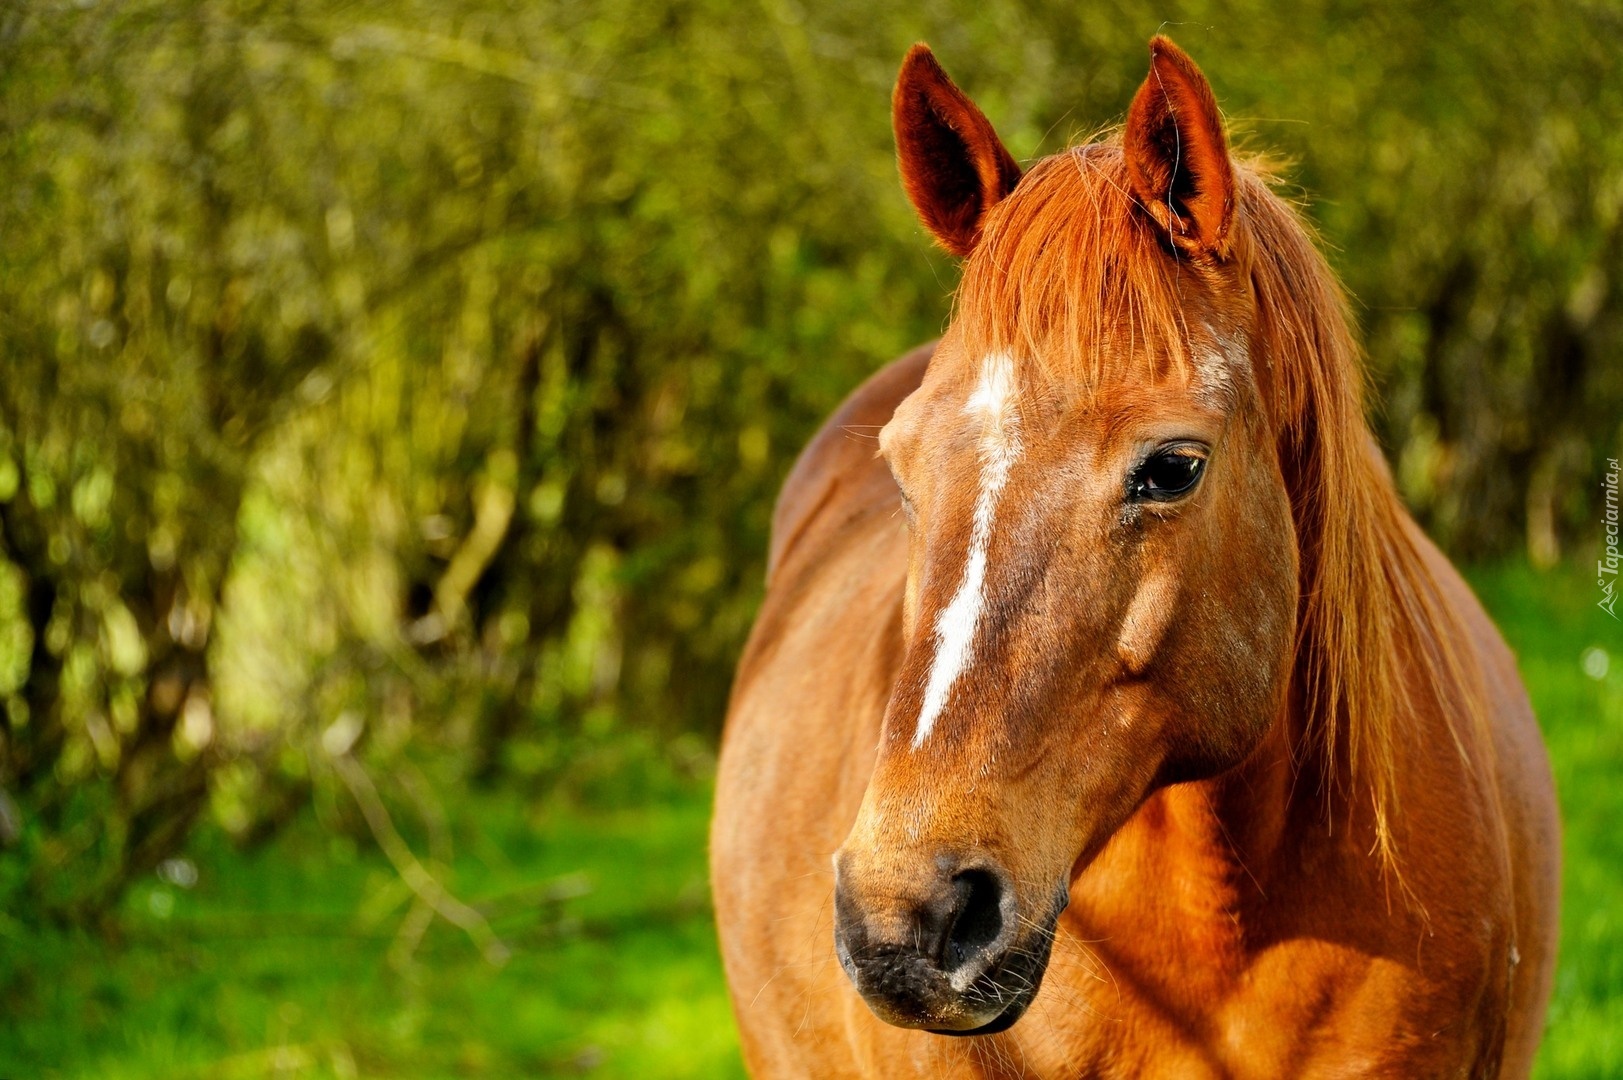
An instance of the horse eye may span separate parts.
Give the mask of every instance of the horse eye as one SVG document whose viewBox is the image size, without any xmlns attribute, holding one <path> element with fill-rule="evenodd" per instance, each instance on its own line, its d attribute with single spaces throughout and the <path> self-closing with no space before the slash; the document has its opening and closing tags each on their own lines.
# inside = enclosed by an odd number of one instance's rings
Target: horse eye
<svg viewBox="0 0 1623 1080">
<path fill-rule="evenodd" d="M 1203 473 L 1206 460 L 1203 448 L 1186 443 L 1156 450 L 1135 471 L 1129 483 L 1129 497 L 1134 500 L 1163 502 L 1175 500 L 1189 493 L 1196 487 Z"/>
</svg>

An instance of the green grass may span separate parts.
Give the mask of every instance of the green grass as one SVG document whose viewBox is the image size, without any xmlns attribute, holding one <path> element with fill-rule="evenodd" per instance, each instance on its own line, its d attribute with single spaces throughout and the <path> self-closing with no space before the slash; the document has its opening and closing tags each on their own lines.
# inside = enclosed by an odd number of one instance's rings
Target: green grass
<svg viewBox="0 0 1623 1080">
<path fill-rule="evenodd" d="M 1468 575 L 1516 653 L 1551 754 L 1562 812 L 1564 859 L 1560 959 L 1546 1033 L 1535 1075 L 1544 1080 L 1614 1079 L 1623 1073 L 1623 830 L 1623 625 L 1598 608 L 1593 573 L 1568 569 L 1544 575 L 1521 565 L 1480 569 Z M 1588 649 L 1607 655 L 1606 674 L 1598 679 L 1585 672 L 1583 658 Z"/>
<path fill-rule="evenodd" d="M 135 889 L 122 916 L 121 942 L 73 932 L 26 935 L 13 925 L 0 947 L 0 1077 L 447 1077 L 480 1076 L 722 1077 L 742 1074 L 709 913 L 705 876 L 708 785 L 696 782 L 679 786 L 669 798 L 624 810 L 526 812 L 517 797 L 476 797 L 455 808 L 457 828 L 453 880 L 459 894 L 486 909 L 511 958 L 497 968 L 460 932 L 441 923 L 428 930 L 408 964 L 391 963 L 388 955 L 407 910 L 405 892 L 383 859 L 304 821 L 272 846 L 245 857 L 227 849 L 198 851 L 199 882 L 188 891 L 152 879 Z"/>
<path fill-rule="evenodd" d="M 427 932 L 408 964 L 391 964 L 389 950 L 407 909 L 400 884 L 380 856 L 305 819 L 270 846 L 245 856 L 204 837 L 192 854 L 201 871 L 196 887 L 184 890 L 151 878 L 129 896 L 116 940 L 80 931 L 32 931 L 0 914 L 0 1077 L 461 1077 L 466 1076 L 723 1077 L 741 1074 L 703 880 L 707 785 L 697 781 L 665 786 L 616 811 L 534 807 L 514 794 L 467 797 L 452 808 L 455 851 L 450 878 L 460 896 L 484 905 L 512 958 L 498 968 L 486 962 L 465 935 L 440 923 Z M 1514 564 L 1470 575 L 1520 657 L 1555 763 L 1566 829 L 1562 960 L 1538 1075 L 1549 1080 L 1623 1076 L 1623 679 L 1623 627 L 1595 608 L 1591 579 L 1574 569 L 1546 575 Z M 1610 671 L 1600 680 L 1583 672 L 1582 656 L 1595 647 L 1608 653 Z"/>
</svg>

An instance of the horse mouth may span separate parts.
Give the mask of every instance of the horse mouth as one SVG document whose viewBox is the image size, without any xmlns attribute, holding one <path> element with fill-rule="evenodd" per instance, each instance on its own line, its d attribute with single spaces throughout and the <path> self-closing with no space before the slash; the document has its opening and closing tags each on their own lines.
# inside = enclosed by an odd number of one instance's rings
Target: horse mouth
<svg viewBox="0 0 1623 1080">
<path fill-rule="evenodd" d="M 1062 895 L 1042 923 L 1022 941 L 1012 944 L 965 983 L 957 981 L 919 955 L 890 947 L 869 952 L 860 966 L 842 941 L 837 941 L 837 957 L 876 1017 L 894 1026 L 954 1037 L 989 1036 L 1008 1030 L 1025 1014 L 1038 992 L 1050 959 L 1058 919 L 1067 899 Z"/>
<path fill-rule="evenodd" d="M 973 1037 L 994 1035 L 1007 1030 L 1023 1017 L 1038 992 L 1050 958 L 1059 911 L 1057 909 L 1027 947 L 1015 948 L 996 969 L 979 979 L 975 988 L 982 996 L 993 997 L 1005 1003 L 1003 1009 L 991 1020 L 974 1028 L 960 1029 L 928 1027 L 923 1029 L 933 1034 L 955 1037 Z"/>
</svg>

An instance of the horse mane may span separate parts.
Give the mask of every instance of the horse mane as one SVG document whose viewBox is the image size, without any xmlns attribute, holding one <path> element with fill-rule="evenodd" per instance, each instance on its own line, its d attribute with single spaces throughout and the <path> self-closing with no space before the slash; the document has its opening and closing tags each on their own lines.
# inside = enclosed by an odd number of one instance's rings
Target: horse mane
<svg viewBox="0 0 1623 1080">
<path fill-rule="evenodd" d="M 1236 160 L 1236 260 L 1251 282 L 1256 311 L 1249 353 L 1264 412 L 1272 426 L 1291 505 L 1299 552 L 1299 607 L 1292 693 L 1303 703 L 1307 727 L 1296 760 L 1318 760 L 1327 792 L 1343 782 L 1368 801 L 1377 860 L 1403 886 L 1397 860 L 1399 741 L 1412 732 L 1417 694 L 1432 696 L 1469 768 L 1460 723 L 1484 723 L 1479 676 L 1467 668 L 1465 633 L 1414 541 L 1407 515 L 1366 422 L 1364 372 L 1343 292 L 1298 213 L 1272 190 L 1267 163 L 1244 157 Z M 1149 371 L 1152 380 L 1187 374 L 1193 351 L 1183 298 L 1199 269 L 1173 258 L 1147 214 L 1135 212 L 1119 139 L 1108 139 L 1059 153 L 1035 165 L 1013 193 L 988 212 L 982 241 L 968 261 L 955 303 L 967 346 L 979 350 L 1010 349 L 1037 362 L 1052 383 L 1073 394 Z"/>
</svg>

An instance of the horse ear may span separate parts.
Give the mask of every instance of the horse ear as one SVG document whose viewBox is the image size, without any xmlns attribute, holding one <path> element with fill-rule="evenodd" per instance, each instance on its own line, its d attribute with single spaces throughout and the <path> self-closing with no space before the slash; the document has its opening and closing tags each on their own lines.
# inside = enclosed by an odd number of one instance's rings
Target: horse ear
<svg viewBox="0 0 1623 1080">
<path fill-rule="evenodd" d="M 1130 183 L 1140 204 L 1179 247 L 1188 252 L 1227 257 L 1235 203 L 1235 179 L 1218 108 L 1209 83 L 1194 62 L 1166 37 L 1157 35 L 1150 43 L 1151 70 L 1130 106 L 1123 142 Z"/>
<path fill-rule="evenodd" d="M 948 77 L 925 44 L 915 44 L 904 59 L 893 96 L 892 114 L 900 171 L 906 192 L 926 226 L 950 253 L 966 257 L 979 239 L 985 212 L 1013 190 L 1022 172 L 982 112 Z"/>
</svg>

